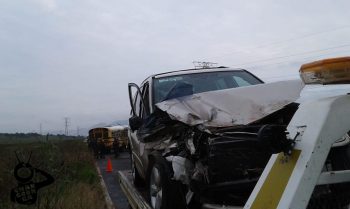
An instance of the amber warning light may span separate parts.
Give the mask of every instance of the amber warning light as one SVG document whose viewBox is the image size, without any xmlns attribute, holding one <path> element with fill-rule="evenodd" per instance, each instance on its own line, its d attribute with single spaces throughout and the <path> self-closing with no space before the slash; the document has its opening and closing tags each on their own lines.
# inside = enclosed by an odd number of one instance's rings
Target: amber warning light
<svg viewBox="0 0 350 209">
<path fill-rule="evenodd" d="M 301 66 L 300 70 L 300 74 L 301 78 L 305 84 L 350 84 L 350 57 L 341 57 L 339 58 L 334 58 L 321 60 L 305 64 Z"/>
</svg>

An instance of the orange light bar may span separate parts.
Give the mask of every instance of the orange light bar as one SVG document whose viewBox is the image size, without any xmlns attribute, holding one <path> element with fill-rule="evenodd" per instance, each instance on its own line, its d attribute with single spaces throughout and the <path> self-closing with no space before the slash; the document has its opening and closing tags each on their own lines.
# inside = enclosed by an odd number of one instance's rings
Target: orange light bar
<svg viewBox="0 0 350 209">
<path fill-rule="evenodd" d="M 321 60 L 309 63 L 302 65 L 299 72 L 301 77 L 305 84 L 341 84 L 350 83 L 350 57 L 341 57 L 339 58 L 334 58 Z"/>
</svg>

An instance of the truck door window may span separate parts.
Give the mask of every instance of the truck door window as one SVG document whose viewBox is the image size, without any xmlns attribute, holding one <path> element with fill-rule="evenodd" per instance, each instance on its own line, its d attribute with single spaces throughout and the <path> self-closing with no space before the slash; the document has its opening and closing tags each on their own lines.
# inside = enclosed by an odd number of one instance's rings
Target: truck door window
<svg viewBox="0 0 350 209">
<path fill-rule="evenodd" d="M 140 115 L 141 108 L 140 110 L 141 103 L 140 96 L 138 92 L 136 93 L 135 102 L 135 106 L 134 104 L 135 108 L 135 111 L 137 116 L 141 116 Z"/>
<path fill-rule="evenodd" d="M 144 101 L 142 96 L 142 87 L 140 88 L 134 83 L 129 83 L 128 85 L 129 97 L 131 108 L 132 109 L 131 112 L 133 116 L 137 116 L 140 117 L 141 115 L 141 109 L 143 104 L 144 106 Z"/>
<path fill-rule="evenodd" d="M 142 105 L 141 112 L 141 117 L 144 118 L 148 116 L 150 111 L 149 104 L 149 84 L 147 83 L 146 82 L 143 86 L 142 91 L 143 99 L 145 103 L 146 104 Z"/>
</svg>

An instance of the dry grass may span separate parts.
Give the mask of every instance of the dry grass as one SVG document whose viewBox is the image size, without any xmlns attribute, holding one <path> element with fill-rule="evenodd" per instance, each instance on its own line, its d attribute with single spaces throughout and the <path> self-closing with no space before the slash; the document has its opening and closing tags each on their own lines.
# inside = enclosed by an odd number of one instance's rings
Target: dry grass
<svg viewBox="0 0 350 209">
<path fill-rule="evenodd" d="M 20 209 L 25 208 L 48 209 L 101 209 L 106 208 L 102 190 L 99 181 L 99 177 L 95 168 L 93 156 L 88 152 L 87 147 L 82 141 L 74 140 L 57 140 L 57 141 L 25 143 L 0 145 L 0 208 L 5 208 Z M 30 162 L 32 166 L 50 173 L 55 179 L 54 183 L 39 190 L 38 200 L 36 204 L 29 206 L 15 204 L 10 201 L 10 192 L 12 188 L 16 187 L 17 183 L 13 175 L 13 170 L 17 162 L 14 152 L 16 150 L 28 156 L 31 151 L 33 152 Z"/>
</svg>

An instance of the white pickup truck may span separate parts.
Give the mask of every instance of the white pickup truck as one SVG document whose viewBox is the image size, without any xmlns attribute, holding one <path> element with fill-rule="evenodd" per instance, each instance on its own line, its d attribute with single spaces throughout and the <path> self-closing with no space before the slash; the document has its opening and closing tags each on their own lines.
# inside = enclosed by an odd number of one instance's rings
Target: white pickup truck
<svg viewBox="0 0 350 209">
<path fill-rule="evenodd" d="M 345 188 L 350 185 L 342 182 L 350 178 L 350 174 L 344 173 L 340 180 L 334 181 L 323 180 L 322 186 L 317 186 L 317 178 L 313 183 L 307 184 L 311 189 L 300 197 L 289 193 L 299 188 L 289 189 L 291 182 L 299 187 L 303 175 L 310 174 L 310 170 L 294 167 L 307 159 L 312 161 L 318 152 L 311 147 L 320 146 L 319 142 L 333 135 L 312 135 L 315 143 L 311 145 L 302 140 L 303 132 L 307 133 L 307 127 L 315 126 L 313 133 L 325 129 L 330 120 L 320 117 L 327 112 L 332 112 L 334 108 L 322 104 L 331 99 L 332 104 L 340 101 L 350 106 L 350 58 L 334 58 L 306 64 L 301 67 L 300 73 L 303 81 L 284 81 L 266 84 L 246 70 L 225 68 L 196 69 L 170 72 L 149 77 L 141 85 L 129 84 L 129 94 L 132 113 L 130 120 L 129 142 L 131 148 L 132 170 L 119 172 L 119 180 L 132 208 L 243 208 L 307 208 L 346 208 L 350 202 L 350 190 Z M 340 137 L 322 150 L 321 169 L 333 172 L 350 169 L 350 147 L 349 142 L 350 114 L 347 119 L 339 115 L 339 124 L 333 124 L 335 130 L 344 131 Z M 272 183 L 268 181 L 279 166 L 289 165 L 289 170 L 283 167 L 281 176 L 274 177 Z M 292 126 L 302 117 L 309 123 L 297 128 Z M 275 162 L 281 155 L 285 162 L 281 165 Z M 320 175 L 319 166 L 312 171 Z M 282 187 L 274 184 L 283 180 Z M 350 113 L 344 109 L 343 116 Z M 319 204 L 321 199 L 326 203 Z M 312 153 L 309 157 L 305 152 Z M 309 111 L 311 116 L 305 116 Z M 298 200 L 304 204 L 297 204 Z M 293 203 L 288 200 L 293 198 Z"/>
</svg>

